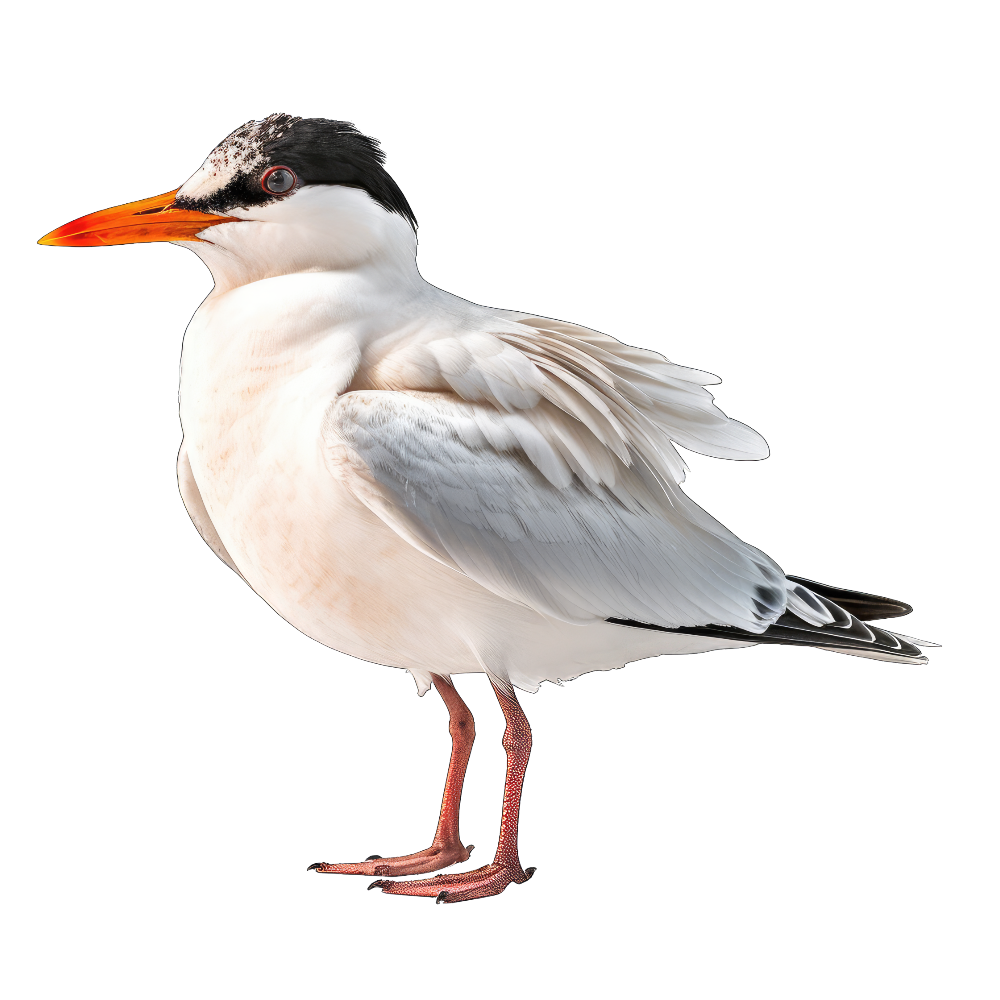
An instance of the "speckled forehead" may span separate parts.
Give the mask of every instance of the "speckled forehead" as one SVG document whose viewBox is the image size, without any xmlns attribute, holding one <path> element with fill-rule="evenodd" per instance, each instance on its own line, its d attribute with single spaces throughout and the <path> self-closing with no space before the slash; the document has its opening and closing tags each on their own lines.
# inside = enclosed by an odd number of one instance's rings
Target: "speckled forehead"
<svg viewBox="0 0 1000 1000">
<path fill-rule="evenodd" d="M 178 191 L 178 197 L 198 200 L 208 197 L 227 186 L 235 177 L 252 173 L 266 163 L 264 146 L 282 135 L 280 127 L 269 118 L 261 122 L 251 121 L 235 131 L 213 150 L 203 164 Z"/>
</svg>

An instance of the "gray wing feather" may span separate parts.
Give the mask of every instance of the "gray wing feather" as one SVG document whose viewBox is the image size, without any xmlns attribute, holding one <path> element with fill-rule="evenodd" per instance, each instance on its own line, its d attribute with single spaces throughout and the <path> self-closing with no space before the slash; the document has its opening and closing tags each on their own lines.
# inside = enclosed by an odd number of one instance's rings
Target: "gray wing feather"
<svg viewBox="0 0 1000 1000">
<path fill-rule="evenodd" d="M 599 482 L 579 468 L 570 434 L 543 433 L 538 422 L 446 395 L 415 392 L 357 391 L 340 397 L 327 412 L 323 428 L 330 466 L 378 516 L 424 551 L 501 596 L 562 620 L 581 624 L 616 616 L 668 627 L 711 624 L 731 625 L 760 633 L 785 609 L 785 584 L 782 570 L 763 553 L 743 542 L 686 497 L 679 487 L 649 468 L 635 448 L 622 458 L 608 449 L 601 457 L 609 474 Z"/>
</svg>

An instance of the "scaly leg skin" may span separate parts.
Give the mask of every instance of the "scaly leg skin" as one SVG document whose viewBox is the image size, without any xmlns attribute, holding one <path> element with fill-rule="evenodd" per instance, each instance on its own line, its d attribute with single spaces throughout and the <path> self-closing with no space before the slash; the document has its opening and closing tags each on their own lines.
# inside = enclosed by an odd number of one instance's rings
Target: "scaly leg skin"
<svg viewBox="0 0 1000 1000">
<path fill-rule="evenodd" d="M 468 860 L 474 845 L 463 846 L 459 832 L 459 814 L 463 783 L 475 736 L 474 720 L 470 710 L 447 678 L 433 674 L 434 685 L 449 710 L 452 750 L 437 829 L 431 847 L 407 856 L 384 858 L 374 855 L 362 862 L 337 864 L 315 863 L 307 869 L 325 873 L 394 876 L 432 872 Z"/>
<path fill-rule="evenodd" d="M 502 691 L 494 682 L 493 687 L 507 722 L 502 742 L 508 758 L 500 833 L 496 856 L 492 864 L 473 871 L 408 882 L 377 880 L 368 889 L 379 887 L 384 893 L 401 895 L 434 896 L 437 903 L 451 903 L 500 894 L 509 884 L 526 882 L 535 872 L 534 868 L 523 869 L 518 856 L 517 834 L 521 792 L 532 741 L 530 727 L 512 688 Z"/>
</svg>

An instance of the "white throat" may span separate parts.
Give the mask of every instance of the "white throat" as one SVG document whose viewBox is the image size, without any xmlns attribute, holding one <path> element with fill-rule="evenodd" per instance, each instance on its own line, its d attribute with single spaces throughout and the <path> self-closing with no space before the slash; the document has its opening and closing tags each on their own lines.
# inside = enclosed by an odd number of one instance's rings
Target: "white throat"
<svg viewBox="0 0 1000 1000">
<path fill-rule="evenodd" d="M 368 272 L 376 282 L 415 287 L 422 283 L 416 267 L 416 236 L 406 219 L 383 208 L 361 189 L 335 185 L 312 185 L 299 189 L 289 196 L 266 205 L 231 210 L 228 214 L 243 221 L 213 226 L 198 242 L 180 243 L 197 254 L 211 271 L 216 284 L 215 294 L 275 276 L 313 272 Z M 177 193 L 182 197 L 197 175 Z"/>
</svg>

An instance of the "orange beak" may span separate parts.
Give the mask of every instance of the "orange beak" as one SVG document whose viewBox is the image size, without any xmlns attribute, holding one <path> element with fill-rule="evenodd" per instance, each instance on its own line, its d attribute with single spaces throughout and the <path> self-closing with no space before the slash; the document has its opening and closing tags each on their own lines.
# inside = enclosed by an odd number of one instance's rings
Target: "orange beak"
<svg viewBox="0 0 1000 1000">
<path fill-rule="evenodd" d="M 196 241 L 199 234 L 211 226 L 240 220 L 233 218 L 177 208 L 174 204 L 175 191 L 93 213 L 59 227 L 38 241 L 40 245 L 81 247 L 167 241 Z"/>
</svg>

